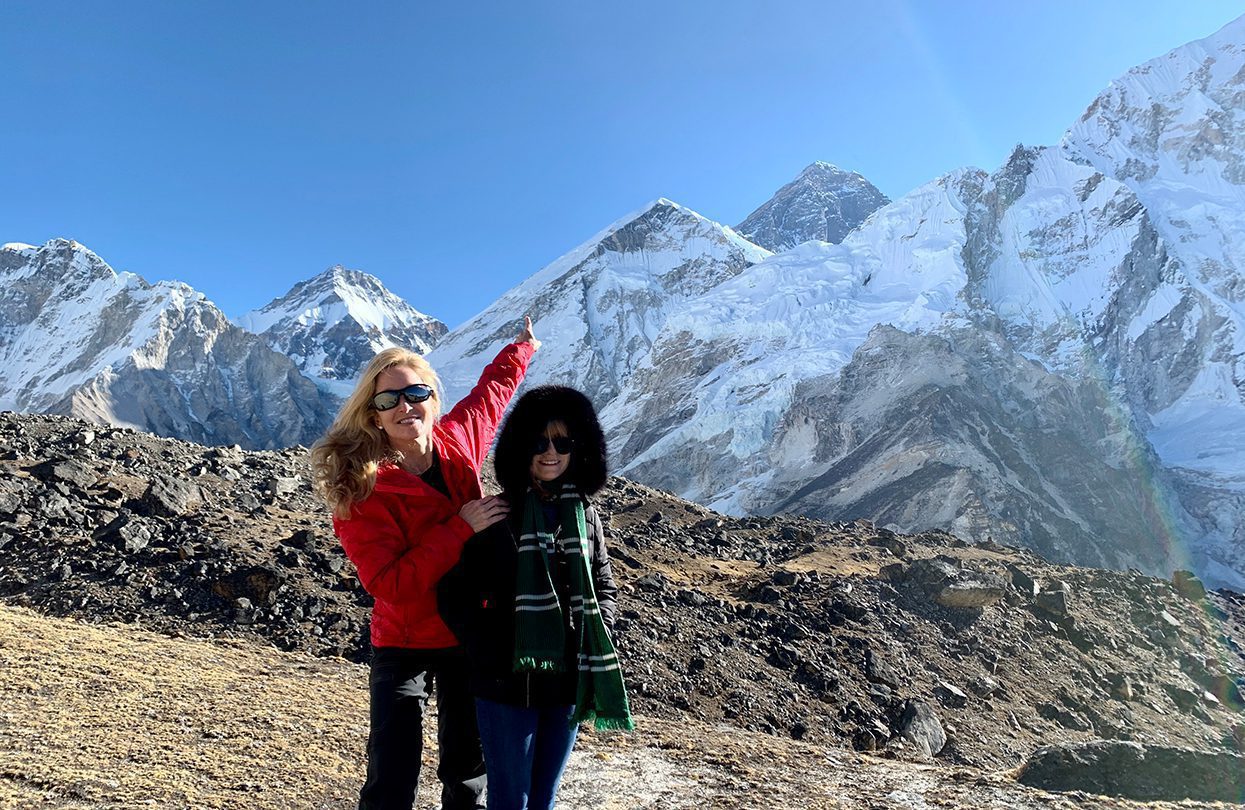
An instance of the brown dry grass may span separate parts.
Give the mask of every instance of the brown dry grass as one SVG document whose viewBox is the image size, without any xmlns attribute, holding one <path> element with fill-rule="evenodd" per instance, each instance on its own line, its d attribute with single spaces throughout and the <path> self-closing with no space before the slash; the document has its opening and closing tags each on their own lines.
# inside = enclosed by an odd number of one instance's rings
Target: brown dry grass
<svg viewBox="0 0 1245 810">
<path fill-rule="evenodd" d="M 181 643 L 144 632 L 45 619 L 25 610 L 0 610 L 0 689 L 4 707 L 0 715 L 0 807 L 129 807 L 140 806 L 224 808 L 343 807 L 360 780 L 362 740 L 366 735 L 366 682 L 360 668 L 342 661 L 256 655 L 255 645 L 223 642 Z"/>
<path fill-rule="evenodd" d="M 362 772 L 367 710 L 366 668 L 339 659 L 317 659 L 244 642 L 172 639 L 122 625 L 93 626 L 0 605 L 0 808 L 233 808 L 251 810 L 354 807 Z M 1135 808 L 1147 805 L 1082 795 L 1057 796 L 1017 786 L 1007 775 L 888 761 L 713 724 L 638 718 L 638 734 L 582 734 L 561 792 L 560 810 L 816 808 Z M 436 786 L 425 781 L 417 808 L 435 807 Z"/>
</svg>

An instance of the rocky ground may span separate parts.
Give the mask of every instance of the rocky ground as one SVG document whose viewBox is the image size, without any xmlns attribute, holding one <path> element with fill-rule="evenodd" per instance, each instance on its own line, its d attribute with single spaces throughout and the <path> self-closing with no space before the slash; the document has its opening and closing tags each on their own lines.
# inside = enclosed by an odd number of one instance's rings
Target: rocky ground
<svg viewBox="0 0 1245 810">
<path fill-rule="evenodd" d="M 114 622 L 98 625 L 46 617 L 21 608 L 0 608 L 0 809 L 61 808 L 218 808 L 225 810 L 347 809 L 356 806 L 366 728 L 366 667 L 340 659 L 281 652 L 255 640 L 173 639 Z M 1017 784 L 1008 774 L 901 762 L 685 718 L 675 721 L 639 716 L 637 734 L 582 734 L 560 793 L 560 810 L 665 810 L 669 808 L 904 808 L 1167 808 L 1223 805 L 1148 804 L 1076 794 L 1054 795 Z M 436 807 L 436 785 L 424 779 L 418 808 Z M 429 737 L 426 774 L 433 771 Z"/>
<path fill-rule="evenodd" d="M 1241 694 L 1245 598 L 1229 592 L 1204 593 L 1196 581 L 1054 565 L 1026 551 L 991 544 L 970 546 L 942 532 L 903 537 L 863 522 L 840 524 L 797 518 L 727 518 L 662 493 L 615 478 L 597 501 L 608 523 L 614 567 L 623 592 L 617 637 L 637 711 L 665 729 L 707 722 L 717 742 L 824 747 L 906 762 L 931 762 L 935 781 L 961 771 L 995 773 L 1018 766 L 1039 746 L 1110 740 L 1238 753 L 1245 742 Z M 304 450 L 257 452 L 205 447 L 55 417 L 0 414 L 0 601 L 50 614 L 187 636 L 268 643 L 290 652 L 365 661 L 368 601 L 330 531 L 326 514 L 309 492 Z"/>
</svg>

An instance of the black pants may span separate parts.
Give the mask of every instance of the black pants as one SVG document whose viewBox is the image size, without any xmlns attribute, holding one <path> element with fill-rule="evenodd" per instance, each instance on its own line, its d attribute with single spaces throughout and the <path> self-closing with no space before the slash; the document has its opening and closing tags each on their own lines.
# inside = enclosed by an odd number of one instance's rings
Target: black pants
<svg viewBox="0 0 1245 810">
<path fill-rule="evenodd" d="M 368 746 L 367 778 L 360 794 L 360 810 L 411 810 L 417 790 L 421 764 L 424 708 L 435 684 L 437 698 L 439 759 L 437 773 L 442 785 L 442 810 L 471 810 L 484 807 L 485 768 L 476 721 L 474 701 L 467 688 L 466 658 L 461 649 L 420 650 L 388 647 L 374 649 L 370 675 L 370 730 Z"/>
</svg>

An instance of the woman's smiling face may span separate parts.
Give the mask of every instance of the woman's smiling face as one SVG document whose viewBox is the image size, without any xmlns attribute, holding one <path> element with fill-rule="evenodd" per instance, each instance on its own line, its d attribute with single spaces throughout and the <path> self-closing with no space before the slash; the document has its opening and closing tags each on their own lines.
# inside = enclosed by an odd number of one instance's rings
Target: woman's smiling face
<svg viewBox="0 0 1245 810">
<path fill-rule="evenodd" d="M 569 438 L 565 424 L 560 421 L 555 421 L 548 424 L 533 448 L 533 453 L 530 470 L 534 484 L 554 481 L 566 473 L 570 465 L 571 456 L 569 446 L 566 453 L 559 453 L 553 439 L 565 439 Z M 543 436 L 545 447 L 543 451 L 535 452 Z"/>
<path fill-rule="evenodd" d="M 400 397 L 396 407 L 383 411 L 374 411 L 375 422 L 385 433 L 391 445 L 397 449 L 428 441 L 431 436 L 435 413 L 432 400 L 413 404 L 404 397 Z M 394 366 L 381 373 L 377 378 L 374 392 L 400 390 L 417 383 L 425 382 L 414 369 L 403 366 Z"/>
</svg>

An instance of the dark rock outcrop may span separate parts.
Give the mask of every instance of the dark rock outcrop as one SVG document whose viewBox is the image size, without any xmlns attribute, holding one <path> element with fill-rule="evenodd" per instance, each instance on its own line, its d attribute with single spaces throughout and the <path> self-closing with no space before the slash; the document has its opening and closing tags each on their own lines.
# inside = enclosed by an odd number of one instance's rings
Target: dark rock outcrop
<svg viewBox="0 0 1245 810">
<path fill-rule="evenodd" d="M 776 252 L 790 248 L 809 240 L 819 240 L 838 244 L 853 229 L 863 222 L 876 210 L 889 202 L 888 198 L 859 173 L 844 171 L 833 165 L 819 161 L 806 167 L 796 179 L 785 185 L 768 201 L 750 214 L 735 230 L 754 243 Z"/>
<path fill-rule="evenodd" d="M 1145 801 L 1178 801 L 1182 800 L 1240 802 L 1245 794 L 1245 756 L 1227 751 L 1204 751 L 1123 741 L 1098 741 L 1074 746 L 1048 746 L 1037 750 L 1021 769 L 1018 779 L 1021 783 L 1051 791 L 1081 791 Z"/>
</svg>

